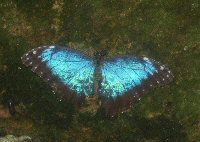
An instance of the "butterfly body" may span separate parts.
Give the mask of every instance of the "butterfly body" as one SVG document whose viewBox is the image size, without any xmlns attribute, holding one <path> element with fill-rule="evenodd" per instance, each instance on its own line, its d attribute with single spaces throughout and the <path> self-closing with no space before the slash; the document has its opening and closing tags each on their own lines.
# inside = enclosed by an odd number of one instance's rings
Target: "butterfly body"
<svg viewBox="0 0 200 142">
<path fill-rule="evenodd" d="M 59 92 L 65 94 L 65 96 L 70 98 L 73 97 L 76 106 L 80 106 L 80 104 L 84 101 L 85 97 L 98 96 L 101 102 L 107 113 L 111 113 L 112 114 L 120 110 L 121 111 L 125 110 L 139 100 L 146 90 L 165 84 L 171 81 L 173 77 L 170 71 L 166 67 L 155 61 L 144 57 L 122 56 L 109 59 L 105 58 L 106 56 L 106 51 L 101 51 L 94 54 L 94 57 L 90 57 L 70 48 L 65 47 L 53 46 L 44 46 L 32 50 L 25 54 L 22 58 L 23 63 L 27 66 L 32 67 L 32 71 L 39 75 L 43 79 L 50 84 L 55 92 Z"/>
<path fill-rule="evenodd" d="M 94 77 L 95 82 L 94 80 L 94 86 L 95 90 L 94 91 L 94 95 L 96 95 L 100 94 L 100 90 L 102 79 L 102 69 L 101 71 L 103 61 L 105 60 L 105 55 L 106 57 L 107 53 L 105 50 L 101 50 L 103 51 L 96 52 L 94 55 L 95 66 Z"/>
</svg>

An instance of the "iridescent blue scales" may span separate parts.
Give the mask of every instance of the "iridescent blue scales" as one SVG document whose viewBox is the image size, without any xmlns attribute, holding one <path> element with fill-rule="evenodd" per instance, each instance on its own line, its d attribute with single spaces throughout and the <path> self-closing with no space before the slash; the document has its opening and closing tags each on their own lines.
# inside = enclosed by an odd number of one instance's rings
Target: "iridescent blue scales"
<svg viewBox="0 0 200 142">
<path fill-rule="evenodd" d="M 85 56 L 79 54 L 65 49 L 59 48 L 61 49 L 55 48 L 52 45 L 50 48 L 43 50 L 43 52 L 37 57 L 41 59 L 41 61 L 46 63 L 46 64 L 50 69 L 53 75 L 57 77 L 64 85 L 69 86 L 70 90 L 76 91 L 77 95 L 80 95 L 84 93 L 87 96 L 91 96 L 93 93 L 93 87 L 94 77 L 93 79 L 94 73 L 94 63 L 89 59 Z"/>
<path fill-rule="evenodd" d="M 85 97 L 91 97 L 97 94 L 101 102 L 102 106 L 108 114 L 112 114 L 116 112 L 126 110 L 137 102 L 146 91 L 150 89 L 167 83 L 171 81 L 173 77 L 171 73 L 164 65 L 160 65 L 159 63 L 144 57 L 143 58 L 126 56 L 120 57 L 116 57 L 112 59 L 104 59 L 104 54 L 96 54 L 97 56 L 93 57 L 89 57 L 75 50 L 69 48 L 57 46 L 44 46 L 32 50 L 25 54 L 22 58 L 23 63 L 27 66 L 32 67 L 32 71 L 36 73 L 51 85 L 54 91 L 62 93 L 67 97 L 71 98 L 72 97 L 74 98 L 75 106 L 79 107 L 84 100 Z M 95 77 L 100 75 L 100 78 Z"/>
<path fill-rule="evenodd" d="M 139 85 L 151 75 L 153 75 L 156 70 L 155 66 L 146 58 L 143 59 L 143 60 L 136 58 L 131 57 L 133 58 L 127 57 L 129 58 L 116 58 L 115 60 L 107 61 L 102 65 L 102 75 L 103 79 L 101 84 L 102 86 L 101 93 L 106 97 L 111 97 L 115 99 L 116 97 L 121 96 L 129 90 Z"/>
</svg>

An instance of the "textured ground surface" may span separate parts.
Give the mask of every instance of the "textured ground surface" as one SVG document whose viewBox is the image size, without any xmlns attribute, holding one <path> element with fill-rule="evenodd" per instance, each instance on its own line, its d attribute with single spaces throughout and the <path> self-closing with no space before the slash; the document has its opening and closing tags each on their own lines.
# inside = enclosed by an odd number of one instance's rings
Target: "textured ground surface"
<svg viewBox="0 0 200 142">
<path fill-rule="evenodd" d="M 16 0 L 2 0 L 0 3 L 0 101 L 1 105 L 0 110 L 0 135 L 12 134 L 16 136 L 27 135 L 36 141 L 50 141 L 54 142 L 69 141 L 118 141 L 149 142 L 196 142 L 200 141 L 200 52 L 200 2 L 197 0 L 158 0 L 153 2 L 149 0 L 132 0 L 134 1 L 122 0 L 117 1 L 105 0 L 100 1 L 94 0 L 34 0 L 30 1 Z M 95 51 L 100 49 L 105 48 L 109 51 L 109 56 L 124 54 L 145 55 L 168 65 L 174 74 L 175 78 L 173 82 L 165 87 L 154 90 L 146 94 L 137 105 L 133 108 L 128 113 L 122 114 L 115 118 L 106 118 L 100 113 L 93 115 L 86 113 L 80 113 L 75 115 L 71 104 L 60 97 L 52 93 L 50 87 L 46 84 L 33 73 L 22 65 L 20 58 L 25 52 L 37 46 L 55 44 L 63 45 L 69 45 L 90 55 Z M 10 117 L 4 106 L 9 99 L 13 99 L 17 105 L 18 114 L 14 117 Z"/>
</svg>

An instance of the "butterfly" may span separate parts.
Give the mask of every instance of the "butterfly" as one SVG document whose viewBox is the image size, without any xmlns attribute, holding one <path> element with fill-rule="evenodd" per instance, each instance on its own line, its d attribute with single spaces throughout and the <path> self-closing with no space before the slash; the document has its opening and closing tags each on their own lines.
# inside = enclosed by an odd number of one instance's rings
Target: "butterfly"
<svg viewBox="0 0 200 142">
<path fill-rule="evenodd" d="M 52 88 L 54 92 L 58 92 L 64 94 L 68 98 L 73 98 L 75 106 L 80 106 L 84 101 L 86 97 L 90 97 L 98 95 L 102 106 L 107 114 L 113 114 L 117 112 L 126 110 L 132 106 L 143 96 L 145 92 L 153 88 L 169 83 L 174 78 L 171 72 L 165 65 L 161 65 L 160 63 L 146 57 L 125 56 L 121 56 L 108 59 L 104 57 L 106 57 L 106 52 L 104 51 L 97 52 L 92 58 L 76 50 L 71 48 L 52 45 L 53 46 L 44 46 L 33 49 L 22 56 L 22 62 L 27 66 L 31 67 L 31 70 L 41 77 L 45 81 L 49 83 Z"/>
</svg>

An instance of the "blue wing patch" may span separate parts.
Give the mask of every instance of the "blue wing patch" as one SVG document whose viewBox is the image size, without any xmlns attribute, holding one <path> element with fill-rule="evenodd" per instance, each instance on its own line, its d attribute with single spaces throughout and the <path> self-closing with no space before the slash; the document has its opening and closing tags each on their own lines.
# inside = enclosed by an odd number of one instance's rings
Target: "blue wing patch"
<svg viewBox="0 0 200 142">
<path fill-rule="evenodd" d="M 78 52 L 68 48 L 66 48 L 55 46 L 50 46 L 48 47 L 41 47 L 32 50 L 23 56 L 22 59 L 23 63 L 28 66 L 31 66 L 33 71 L 36 73 L 46 81 L 49 82 L 54 89 L 55 91 L 59 91 L 63 93 L 68 94 L 70 90 L 76 96 L 81 97 L 86 96 L 90 96 L 94 94 L 94 71 L 95 67 L 93 61 L 88 57 Z"/>
<path fill-rule="evenodd" d="M 114 61 L 106 62 L 105 62 L 102 67 L 102 75 L 103 79 L 101 85 L 102 88 L 101 91 L 102 94 L 107 97 L 111 97 L 116 98 L 116 97 L 121 96 L 129 90 L 139 85 L 143 82 L 143 80 L 147 79 L 149 75 L 153 75 L 156 70 L 156 69 L 152 63 L 148 61 L 142 61 L 136 58 L 130 59 L 123 59 L 119 58 Z"/>
<path fill-rule="evenodd" d="M 150 89 L 151 88 L 168 82 L 172 79 L 172 75 L 170 71 L 164 66 L 160 65 L 156 62 L 145 57 L 144 58 L 128 57 L 118 57 L 120 58 L 115 58 L 110 60 L 104 61 L 101 68 L 102 76 L 102 80 L 101 84 L 100 93 L 102 99 L 102 103 L 107 112 L 113 113 L 114 112 L 119 111 L 116 109 L 120 109 L 124 107 L 124 110 L 132 105 L 138 100 L 139 100 L 141 96 L 145 91 Z"/>
</svg>

